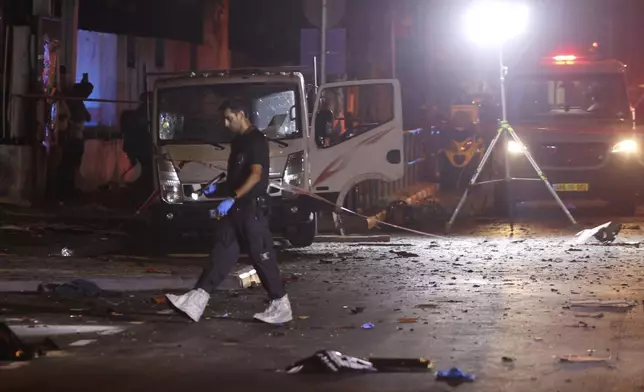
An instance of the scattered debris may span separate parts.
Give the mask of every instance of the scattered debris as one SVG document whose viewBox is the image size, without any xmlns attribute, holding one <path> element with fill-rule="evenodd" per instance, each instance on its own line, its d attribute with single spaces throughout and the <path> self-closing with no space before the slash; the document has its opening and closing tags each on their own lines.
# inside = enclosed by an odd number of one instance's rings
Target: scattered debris
<svg viewBox="0 0 644 392">
<path fill-rule="evenodd" d="M 321 264 L 325 264 L 329 265 L 330 264 L 334 264 L 342 260 L 338 258 L 338 259 L 333 258 L 331 259 L 320 259 L 319 263 Z"/>
<path fill-rule="evenodd" d="M 629 309 L 637 305 L 634 301 L 620 300 L 580 300 L 576 301 L 570 301 L 570 307 L 602 308 Z"/>
<path fill-rule="evenodd" d="M 506 356 L 503 356 L 502 358 L 502 362 L 506 362 L 507 363 L 511 362 L 515 362 L 515 358 L 510 357 Z"/>
<path fill-rule="evenodd" d="M 568 325 L 565 327 L 576 328 L 590 328 L 594 329 L 596 327 L 588 324 L 588 323 L 581 321 L 580 321 L 576 324 L 572 325 Z"/>
<path fill-rule="evenodd" d="M 300 320 L 307 320 L 311 317 L 307 316 L 298 316 L 297 318 Z"/>
<path fill-rule="evenodd" d="M 261 284 L 259 277 L 255 269 L 251 266 L 247 266 L 238 270 L 233 273 L 237 278 L 241 287 L 244 288 L 248 288 L 252 286 Z"/>
<path fill-rule="evenodd" d="M 411 252 L 403 251 L 397 251 L 391 250 L 388 252 L 396 255 L 401 258 L 408 258 L 415 257 L 419 257 L 419 255 Z"/>
<path fill-rule="evenodd" d="M 367 308 L 363 307 L 352 307 L 354 308 L 350 308 L 350 312 L 352 315 L 356 315 L 361 313 Z"/>
<path fill-rule="evenodd" d="M 453 369 L 438 371 L 436 374 L 436 378 L 438 381 L 457 382 L 472 382 L 475 380 L 475 376 L 471 374 L 466 374 L 461 370 L 457 368 L 451 368 Z"/>
<path fill-rule="evenodd" d="M 415 323 L 417 322 L 419 318 L 417 317 L 413 317 L 411 318 L 401 318 L 397 319 L 397 322 L 400 323 Z"/>
<path fill-rule="evenodd" d="M 154 297 L 153 296 L 152 301 L 157 304 L 165 304 L 167 303 L 167 299 L 165 295 L 161 296 Z"/>
<path fill-rule="evenodd" d="M 66 247 L 63 247 L 61 250 L 61 256 L 66 257 L 71 257 L 74 255 L 74 251 L 73 250 Z"/>
<path fill-rule="evenodd" d="M 284 283 L 290 283 L 297 282 L 300 280 L 300 276 L 301 274 L 294 273 L 289 275 L 284 275 L 282 279 Z"/>
<path fill-rule="evenodd" d="M 605 362 L 610 360 L 612 356 L 604 357 L 583 356 L 573 355 L 560 356 L 559 359 L 561 362 L 582 363 L 590 363 Z"/>
<path fill-rule="evenodd" d="M 98 234 L 93 234 L 89 236 L 85 236 L 78 240 L 78 246 L 66 246 L 62 248 L 58 254 L 53 254 L 50 256 L 75 257 L 93 257 L 108 254 L 115 254 L 126 246 L 127 237 L 122 235 L 106 237 L 103 232 Z"/>
<path fill-rule="evenodd" d="M 236 339 L 228 338 L 230 339 L 224 339 L 226 340 L 222 341 L 222 345 L 227 346 L 235 346 L 239 345 L 240 341 Z"/>
<path fill-rule="evenodd" d="M 90 281 L 82 279 L 78 279 L 67 283 L 61 284 L 40 284 L 37 289 L 39 293 L 44 294 L 50 293 L 64 297 L 73 298 L 97 297 L 101 296 L 104 292 L 101 288 L 94 283 Z"/>
<path fill-rule="evenodd" d="M 286 368 L 286 373 L 291 374 L 301 374 L 338 373 L 351 373 L 376 372 L 377 370 L 370 362 L 357 358 L 344 355 L 336 351 L 324 350 L 316 353 L 312 356 L 299 361 Z"/>
<path fill-rule="evenodd" d="M 369 362 L 373 364 L 377 371 L 382 373 L 391 372 L 389 373 L 398 372 L 425 372 L 433 370 L 433 362 L 426 358 L 369 358 Z"/>
<path fill-rule="evenodd" d="M 80 347 L 88 345 L 97 341 L 96 339 L 85 339 L 83 340 L 79 340 L 72 343 L 68 346 L 75 347 Z"/>
<path fill-rule="evenodd" d="M 586 243 L 589 240 L 594 237 L 598 241 L 605 244 L 610 243 L 614 241 L 621 230 L 622 229 L 622 225 L 618 223 L 609 222 L 593 228 L 580 231 L 576 234 L 577 240 L 576 242 L 580 244 Z"/>
<path fill-rule="evenodd" d="M 375 328 L 375 325 L 372 323 L 366 323 L 361 326 L 362 329 L 371 329 Z"/>
<path fill-rule="evenodd" d="M 355 244 L 349 244 L 350 247 L 381 247 L 411 247 L 415 246 L 414 244 L 402 243 L 359 243 Z"/>
<path fill-rule="evenodd" d="M 595 318 L 597 319 L 602 318 L 604 317 L 604 313 L 590 313 L 588 314 L 575 314 L 575 317 L 584 318 Z"/>
<path fill-rule="evenodd" d="M 416 308 L 423 309 L 433 309 L 438 307 L 438 304 L 435 304 L 429 303 L 427 304 L 422 304 L 416 305 Z"/>
<path fill-rule="evenodd" d="M 172 309 L 167 309 L 159 311 L 158 311 L 155 313 L 162 315 L 170 315 L 175 313 L 176 312 Z"/>
<path fill-rule="evenodd" d="M 533 337 L 534 341 L 540 342 L 544 340 L 543 339 L 542 337 Z"/>
<path fill-rule="evenodd" d="M 404 372 L 424 372 L 431 371 L 433 367 L 433 362 L 425 358 L 370 358 L 366 360 L 341 354 L 340 352 L 329 350 L 323 350 L 316 353 L 312 356 L 299 361 L 287 368 L 285 372 L 289 374 L 334 373 L 368 373 L 379 372 L 383 373 Z"/>
</svg>

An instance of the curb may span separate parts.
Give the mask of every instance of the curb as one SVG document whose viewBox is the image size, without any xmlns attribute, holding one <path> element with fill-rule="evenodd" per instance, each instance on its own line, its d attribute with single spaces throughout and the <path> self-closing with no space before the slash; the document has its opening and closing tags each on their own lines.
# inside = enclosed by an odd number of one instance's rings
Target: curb
<svg viewBox="0 0 644 392">
<path fill-rule="evenodd" d="M 344 243 L 387 243 L 391 241 L 391 236 L 387 235 L 362 235 L 350 235 L 346 236 L 336 235 L 320 235 L 315 237 L 314 243 L 329 243 L 333 242 Z"/>
</svg>

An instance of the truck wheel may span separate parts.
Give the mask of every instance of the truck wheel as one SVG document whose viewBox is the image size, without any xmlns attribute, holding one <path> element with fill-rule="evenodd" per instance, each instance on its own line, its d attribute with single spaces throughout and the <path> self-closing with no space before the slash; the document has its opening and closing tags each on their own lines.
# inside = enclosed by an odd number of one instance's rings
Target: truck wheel
<svg viewBox="0 0 644 392">
<path fill-rule="evenodd" d="M 312 244 L 317 233 L 317 220 L 314 216 L 314 219 L 309 222 L 303 223 L 295 226 L 291 226 L 287 228 L 284 237 L 290 242 L 293 247 L 298 248 L 308 247 Z"/>
</svg>

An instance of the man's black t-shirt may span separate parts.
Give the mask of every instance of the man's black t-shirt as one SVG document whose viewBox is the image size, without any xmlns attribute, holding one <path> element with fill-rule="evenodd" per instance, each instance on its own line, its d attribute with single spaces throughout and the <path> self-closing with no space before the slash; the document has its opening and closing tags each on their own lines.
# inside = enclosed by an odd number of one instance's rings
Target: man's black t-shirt
<svg viewBox="0 0 644 392">
<path fill-rule="evenodd" d="M 228 161 L 228 172 L 227 181 L 232 191 L 237 189 L 243 185 L 250 175 L 252 165 L 258 164 L 262 166 L 261 179 L 242 199 L 255 198 L 266 194 L 269 178 L 269 148 L 267 139 L 261 131 L 254 127 L 243 134 L 236 135 L 233 139 L 231 145 L 231 152 Z"/>
</svg>

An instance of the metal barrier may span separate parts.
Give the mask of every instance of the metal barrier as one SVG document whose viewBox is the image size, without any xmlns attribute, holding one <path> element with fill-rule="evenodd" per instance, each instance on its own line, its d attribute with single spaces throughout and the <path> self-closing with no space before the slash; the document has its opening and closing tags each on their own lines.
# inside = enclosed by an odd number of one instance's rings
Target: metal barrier
<svg viewBox="0 0 644 392">
<path fill-rule="evenodd" d="M 400 192 L 416 185 L 429 182 L 432 178 L 431 155 L 430 147 L 436 142 L 432 140 L 433 134 L 428 130 L 419 130 L 405 131 L 403 158 L 405 162 L 404 175 L 399 180 L 388 182 L 373 180 L 360 183 L 348 194 L 345 204 L 348 208 L 361 212 L 370 212 L 381 208 Z"/>
</svg>

